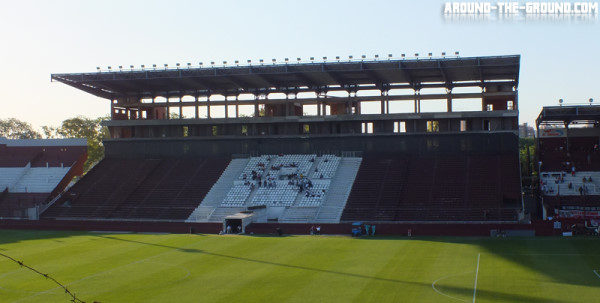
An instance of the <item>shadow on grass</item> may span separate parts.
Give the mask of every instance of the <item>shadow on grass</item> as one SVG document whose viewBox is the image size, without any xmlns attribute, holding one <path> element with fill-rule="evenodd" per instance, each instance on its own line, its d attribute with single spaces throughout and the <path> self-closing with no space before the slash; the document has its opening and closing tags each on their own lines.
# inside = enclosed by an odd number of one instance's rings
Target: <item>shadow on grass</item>
<svg viewBox="0 0 600 303">
<path fill-rule="evenodd" d="M 503 238 L 481 237 L 395 237 L 375 237 L 363 238 L 367 240 L 381 240 L 422 241 L 471 245 L 479 248 L 482 258 L 486 255 L 502 258 L 512 263 L 543 275 L 562 284 L 599 287 L 600 281 L 594 274 L 590 266 L 600 267 L 600 240 L 597 236 L 575 237 L 513 237 Z"/>
<path fill-rule="evenodd" d="M 124 239 L 107 235 L 99 235 L 99 237 L 112 240 L 121 241 L 170 249 L 189 253 L 193 253 L 245 262 L 257 263 L 262 265 L 282 267 L 295 270 L 314 272 L 349 277 L 353 278 L 412 286 L 427 287 L 433 286 L 427 283 L 379 277 L 349 272 L 337 271 L 313 267 L 289 264 L 232 255 L 210 252 L 199 249 L 182 248 L 180 247 L 146 242 L 128 239 Z M 492 298 L 497 301 L 502 302 L 521 302 L 538 303 L 547 302 L 547 299 L 530 296 L 478 289 L 477 293 L 477 297 L 482 298 Z M 451 295 L 459 295 L 467 298 L 471 298 L 473 294 L 473 288 L 465 287 L 437 286 L 441 289 Z M 280 237 L 274 235 L 268 236 L 262 235 L 256 237 Z M 566 302 L 556 300 L 553 302 Z"/>
<path fill-rule="evenodd" d="M 477 289 L 477 291 L 475 299 L 496 302 L 513 302 L 536 303 L 549 302 L 547 298 L 541 298 L 525 295 L 514 294 L 503 292 L 485 290 L 481 289 Z M 441 291 L 440 298 L 443 296 L 451 296 L 452 301 L 475 302 L 473 299 L 473 288 L 445 286 L 443 287 L 438 287 L 438 291 Z M 559 300 L 553 299 L 552 302 L 559 303 L 568 301 Z M 455 298 L 458 296 L 469 299 Z"/>
<path fill-rule="evenodd" d="M 34 240 L 52 240 L 56 242 L 61 242 L 63 238 L 68 237 L 80 236 L 89 234 L 88 232 L 76 231 L 53 231 L 27 230 L 0 230 L 0 245 L 15 243 Z"/>
<path fill-rule="evenodd" d="M 95 235 L 100 238 L 113 240 L 126 242 L 139 244 L 152 246 L 169 249 L 175 250 L 188 253 L 205 253 L 203 250 L 181 247 L 167 245 L 154 243 L 151 243 L 140 241 L 128 239 L 118 238 L 113 236 L 107 235 Z"/>
</svg>

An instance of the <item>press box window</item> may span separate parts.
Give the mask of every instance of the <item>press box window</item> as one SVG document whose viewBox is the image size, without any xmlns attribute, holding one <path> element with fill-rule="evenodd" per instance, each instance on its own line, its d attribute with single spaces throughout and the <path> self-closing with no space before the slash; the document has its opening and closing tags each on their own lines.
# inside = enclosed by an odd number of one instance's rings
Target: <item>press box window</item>
<svg viewBox="0 0 600 303">
<path fill-rule="evenodd" d="M 303 133 L 305 134 L 309 134 L 310 132 L 310 128 L 309 124 L 304 124 L 303 127 Z"/>
<path fill-rule="evenodd" d="M 373 133 L 373 123 L 371 122 L 363 122 L 362 125 L 362 131 L 363 135 L 365 133 L 369 134 Z"/>
<path fill-rule="evenodd" d="M 395 121 L 394 124 L 394 133 L 405 133 L 406 131 L 406 122 L 404 121 Z"/>
<path fill-rule="evenodd" d="M 427 121 L 427 132 L 439 132 L 439 121 L 435 121 L 436 120 L 432 121 Z"/>
</svg>

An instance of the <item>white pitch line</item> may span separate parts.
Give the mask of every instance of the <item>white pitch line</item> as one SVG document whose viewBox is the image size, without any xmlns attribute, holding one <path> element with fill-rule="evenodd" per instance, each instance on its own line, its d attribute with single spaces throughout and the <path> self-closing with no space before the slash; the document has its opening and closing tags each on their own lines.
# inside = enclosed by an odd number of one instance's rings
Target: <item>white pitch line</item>
<svg viewBox="0 0 600 303">
<path fill-rule="evenodd" d="M 474 285 L 473 300 L 472 302 L 475 303 L 476 299 L 476 294 L 478 278 L 479 265 L 480 261 L 480 252 L 478 255 L 477 263 L 477 267 L 476 272 Z"/>
<path fill-rule="evenodd" d="M 594 270 L 593 271 L 596 275 L 596 277 L 597 275 L 599 279 L 600 277 L 600 273 L 599 275 L 598 271 Z"/>
<path fill-rule="evenodd" d="M 446 294 L 436 288 L 436 286 L 435 286 L 438 281 L 444 280 L 452 277 L 469 274 L 473 272 L 467 272 L 465 273 L 457 274 L 445 276 L 436 280 L 432 283 L 432 287 L 435 292 L 439 294 L 462 302 L 469 303 L 469 301 Z"/>
<path fill-rule="evenodd" d="M 486 253 L 491 255 L 508 256 L 560 256 L 600 256 L 600 254 L 590 254 L 570 253 Z"/>
</svg>

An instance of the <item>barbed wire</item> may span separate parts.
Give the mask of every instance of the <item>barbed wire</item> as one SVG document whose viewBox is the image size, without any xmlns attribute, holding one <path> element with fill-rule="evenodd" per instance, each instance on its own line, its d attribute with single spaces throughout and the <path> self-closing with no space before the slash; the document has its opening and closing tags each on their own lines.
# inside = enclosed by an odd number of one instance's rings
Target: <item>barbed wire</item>
<svg viewBox="0 0 600 303">
<path fill-rule="evenodd" d="M 36 269 L 25 264 L 21 261 L 15 259 L 3 253 L 0 253 L 0 256 L 4 257 L 18 264 L 19 266 L 24 267 L 52 281 L 60 287 L 65 290 L 65 293 L 69 295 L 71 298 L 70 302 L 79 303 L 87 303 L 76 297 L 76 295 L 70 291 L 67 287 L 48 274 L 43 273 L 37 270 Z"/>
</svg>

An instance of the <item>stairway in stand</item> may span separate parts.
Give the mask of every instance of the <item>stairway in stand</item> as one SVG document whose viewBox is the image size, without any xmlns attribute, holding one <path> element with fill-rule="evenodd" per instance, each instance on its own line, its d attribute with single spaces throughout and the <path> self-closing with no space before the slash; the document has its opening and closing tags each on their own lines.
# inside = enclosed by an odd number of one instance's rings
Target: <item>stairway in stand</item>
<svg viewBox="0 0 600 303">
<path fill-rule="evenodd" d="M 338 223 L 349 196 L 363 158 L 347 158 L 345 157 L 341 159 L 339 166 L 330 186 L 326 199 L 317 213 L 315 221 L 323 223 Z"/>
<path fill-rule="evenodd" d="M 218 180 L 212 187 L 208 193 L 198 206 L 192 213 L 186 221 L 187 222 L 207 222 L 212 214 L 220 205 L 233 185 L 232 180 L 236 180 L 248 163 L 249 158 L 241 158 L 239 159 L 233 159 Z"/>
</svg>

